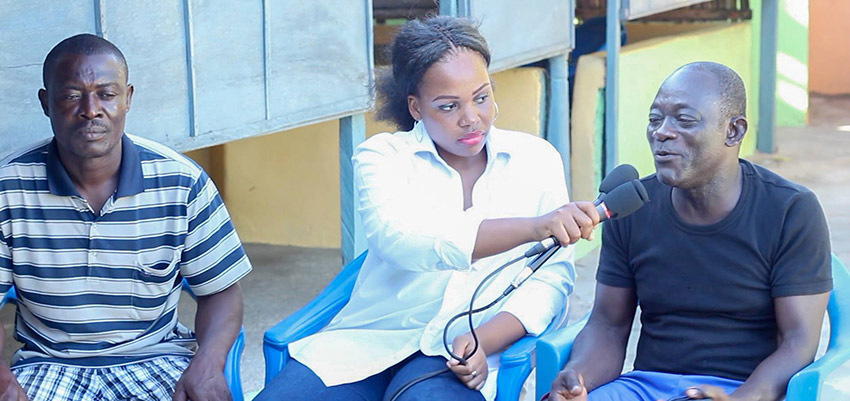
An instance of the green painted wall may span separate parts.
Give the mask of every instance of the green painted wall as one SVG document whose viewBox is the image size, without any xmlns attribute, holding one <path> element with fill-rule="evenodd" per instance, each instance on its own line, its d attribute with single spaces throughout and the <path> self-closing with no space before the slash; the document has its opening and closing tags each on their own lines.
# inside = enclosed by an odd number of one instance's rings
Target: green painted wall
<svg viewBox="0 0 850 401">
<path fill-rule="evenodd" d="M 779 9 L 777 55 L 776 112 L 776 126 L 801 126 L 806 124 L 808 109 L 808 72 L 809 0 L 780 0 Z M 761 9 L 762 1 L 754 1 L 750 3 L 753 13 L 753 69 L 754 77 L 758 77 L 759 54 Z M 759 96 L 756 91 L 753 96 Z"/>
<path fill-rule="evenodd" d="M 757 84 L 753 71 L 752 24 L 745 22 L 676 36 L 649 40 L 624 47 L 620 57 L 620 90 L 618 126 L 619 163 L 632 163 L 642 176 L 654 173 L 654 166 L 645 135 L 649 109 L 659 87 L 665 78 L 681 65 L 696 61 L 713 61 L 727 65 L 739 73 L 746 84 L 748 94 L 753 94 L 752 90 Z M 742 149 L 742 156 L 752 154 L 755 148 L 757 117 L 757 96 L 749 95 L 748 100 L 748 111 L 750 130 L 745 139 Z"/>
</svg>

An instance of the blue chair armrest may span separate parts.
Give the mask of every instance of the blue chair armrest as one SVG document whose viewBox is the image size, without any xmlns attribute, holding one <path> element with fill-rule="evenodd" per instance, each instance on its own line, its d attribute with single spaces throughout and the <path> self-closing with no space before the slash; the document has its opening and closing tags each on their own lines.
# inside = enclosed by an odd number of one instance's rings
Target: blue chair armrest
<svg viewBox="0 0 850 401">
<path fill-rule="evenodd" d="M 14 286 L 11 286 L 10 288 L 5 295 L 1 301 L 0 299 L 0 309 L 8 303 L 16 304 L 17 302 L 17 298 L 16 291 Z"/>
<path fill-rule="evenodd" d="M 827 376 L 834 370 L 850 359 L 850 347 L 837 347 L 829 349 L 826 354 L 794 375 L 789 382 L 787 390 L 786 401 L 814 401 L 821 400 L 821 387 Z"/>
<path fill-rule="evenodd" d="M 533 368 L 534 362 L 534 350 L 538 337 L 528 335 L 517 341 L 501 354 L 500 365 L 497 381 L 497 401 L 515 401 L 519 398 L 522 386 Z"/>
<path fill-rule="evenodd" d="M 314 333 L 323 328 L 339 311 L 348 301 L 361 266 L 366 256 L 365 252 L 341 271 L 333 281 L 315 298 L 311 302 L 265 332 L 263 343 L 263 351 L 265 359 L 265 383 L 268 384 L 283 368 L 289 359 L 288 344 Z"/>
<path fill-rule="evenodd" d="M 560 330 L 541 336 L 536 345 L 536 365 L 537 369 L 536 376 L 536 399 L 542 398 L 549 390 L 553 381 L 559 372 L 569 359 L 572 347 L 576 337 L 586 324 L 591 313 L 588 313 L 580 320 Z"/>
<path fill-rule="evenodd" d="M 821 389 L 824 382 L 830 373 L 850 359 L 850 307 L 850 273 L 837 256 L 832 254 L 833 289 L 827 308 L 830 324 L 830 338 L 827 352 L 822 357 L 795 374 L 788 382 L 786 401 L 816 401 L 821 400 Z"/>
</svg>

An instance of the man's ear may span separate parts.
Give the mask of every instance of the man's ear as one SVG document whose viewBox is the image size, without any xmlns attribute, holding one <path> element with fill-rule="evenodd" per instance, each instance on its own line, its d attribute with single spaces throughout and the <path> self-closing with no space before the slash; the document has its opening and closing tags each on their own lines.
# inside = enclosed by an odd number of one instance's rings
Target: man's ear
<svg viewBox="0 0 850 401">
<path fill-rule="evenodd" d="M 728 123 L 726 131 L 726 138 L 725 145 L 731 147 L 740 144 L 743 140 L 748 129 L 748 123 L 745 117 L 741 116 L 733 117 Z"/>
<path fill-rule="evenodd" d="M 39 89 L 38 93 L 37 95 L 45 116 L 49 116 L 48 111 L 49 113 L 48 102 L 48 94 L 46 89 Z"/>
<path fill-rule="evenodd" d="M 132 97 L 134 93 L 134 87 L 132 84 L 128 84 L 127 86 L 127 90 L 126 97 L 127 95 L 126 102 L 126 111 L 129 112 L 131 107 L 132 99 Z"/>
<path fill-rule="evenodd" d="M 407 98 L 408 103 L 408 107 L 410 115 L 416 120 L 421 120 L 422 117 L 419 103 L 417 98 L 410 94 Z"/>
</svg>

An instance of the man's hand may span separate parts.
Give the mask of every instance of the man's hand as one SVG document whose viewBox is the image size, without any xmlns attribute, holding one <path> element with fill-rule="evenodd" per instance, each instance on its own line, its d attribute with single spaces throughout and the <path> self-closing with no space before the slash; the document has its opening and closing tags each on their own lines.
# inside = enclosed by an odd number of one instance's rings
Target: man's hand
<svg viewBox="0 0 850 401">
<path fill-rule="evenodd" d="M 552 401 L 586 401 L 588 393 L 584 383 L 584 379 L 582 375 L 571 368 L 566 368 L 559 373 L 554 381 L 553 381 L 548 399 Z"/>
<path fill-rule="evenodd" d="M 26 393 L 20 385 L 15 376 L 11 371 L 8 365 L 4 362 L 0 362 L 0 401 L 28 401 Z"/>
<path fill-rule="evenodd" d="M 697 400 L 704 399 L 709 399 L 713 401 L 733 401 L 735 399 L 726 393 L 723 389 L 713 386 L 705 385 L 687 389 L 684 394 L 693 399 Z"/>
<path fill-rule="evenodd" d="M 697 400 L 726 401 L 734 401 L 739 399 L 728 395 L 722 388 L 706 385 L 704 386 L 700 386 L 688 388 L 683 396 L 675 397 L 671 399 L 663 400 L 657 400 L 660 401 L 674 401 Z"/>
<path fill-rule="evenodd" d="M 185 371 L 177 383 L 173 399 L 175 401 L 232 401 L 232 396 L 223 374 L 223 364 L 214 362 L 200 354 L 196 354 L 189 366 Z"/>
<path fill-rule="evenodd" d="M 462 356 L 466 358 L 467 364 L 463 365 L 458 361 L 454 359 L 447 361 L 447 365 L 455 374 L 461 382 L 465 384 L 468 388 L 475 390 L 480 390 L 483 386 L 488 373 L 488 367 L 485 353 L 480 345 L 474 355 L 467 356 L 473 349 L 474 343 L 471 333 L 458 336 L 453 340 L 452 352 L 456 355 Z"/>
</svg>

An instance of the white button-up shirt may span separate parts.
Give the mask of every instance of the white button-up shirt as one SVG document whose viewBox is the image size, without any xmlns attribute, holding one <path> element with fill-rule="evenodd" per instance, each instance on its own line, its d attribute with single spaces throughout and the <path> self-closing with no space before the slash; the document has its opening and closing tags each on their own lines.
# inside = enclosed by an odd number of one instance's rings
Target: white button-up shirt
<svg viewBox="0 0 850 401">
<path fill-rule="evenodd" d="M 377 134 L 358 146 L 353 157 L 360 212 L 369 250 L 356 282 L 350 301 L 322 331 L 289 345 L 291 355 L 316 373 L 327 386 L 356 382 L 383 371 L 418 351 L 426 355 L 448 357 L 442 343 L 443 327 L 451 317 L 468 308 L 473 291 L 482 279 L 496 268 L 526 251 L 533 244 L 526 244 L 501 254 L 472 261 L 472 254 L 479 226 L 483 219 L 538 216 L 549 212 L 568 202 L 563 165 L 559 153 L 545 140 L 528 134 L 492 128 L 486 138 L 487 166 L 473 188 L 471 209 L 463 210 L 463 189 L 460 175 L 441 158 L 421 123 L 411 131 Z M 517 290 L 489 310 L 473 316 L 474 325 L 478 327 L 499 312 L 509 312 L 518 319 L 529 333 L 538 335 L 554 320 L 564 318 L 568 299 L 575 281 L 571 247 L 561 250 Z M 520 261 L 496 276 L 476 300 L 476 307 L 487 304 L 500 295 L 524 265 Z M 488 356 L 489 375 L 481 392 L 488 401 L 495 398 L 499 354 Z M 470 330 L 464 318 L 457 320 L 449 330 L 448 341 Z"/>
</svg>

